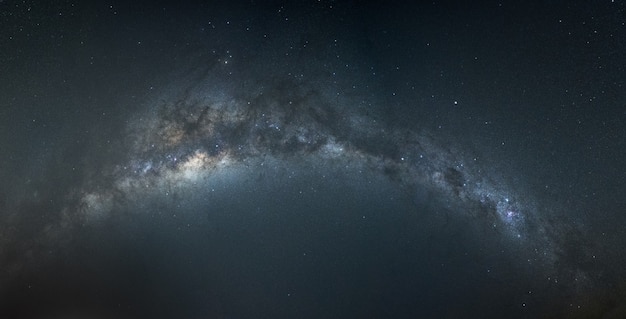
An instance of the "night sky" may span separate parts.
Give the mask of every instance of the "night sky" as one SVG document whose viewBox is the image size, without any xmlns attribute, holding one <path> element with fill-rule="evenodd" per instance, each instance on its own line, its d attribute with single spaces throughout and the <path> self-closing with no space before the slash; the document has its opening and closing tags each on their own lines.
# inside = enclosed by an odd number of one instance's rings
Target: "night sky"
<svg viewBox="0 0 626 319">
<path fill-rule="evenodd" d="M 0 318 L 626 318 L 626 3 L 622 1 L 451 2 L 279 1 L 150 1 L 0 1 Z"/>
</svg>

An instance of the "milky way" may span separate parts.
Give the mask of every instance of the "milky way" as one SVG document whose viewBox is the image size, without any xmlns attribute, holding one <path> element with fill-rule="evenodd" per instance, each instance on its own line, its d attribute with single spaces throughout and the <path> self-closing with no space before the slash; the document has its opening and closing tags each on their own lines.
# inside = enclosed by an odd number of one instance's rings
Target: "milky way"
<svg viewBox="0 0 626 319">
<path fill-rule="evenodd" d="M 577 233 L 567 226 L 555 223 L 548 217 L 559 207 L 536 200 L 537 193 L 521 184 L 510 184 L 507 177 L 516 174 L 487 165 L 467 147 L 425 129 L 394 127 L 357 107 L 359 97 L 339 96 L 330 88 L 301 79 L 280 79 L 269 81 L 249 81 L 243 90 L 232 82 L 223 80 L 227 68 L 217 63 L 201 76 L 187 74 L 175 77 L 159 91 L 155 90 L 127 117 L 121 140 L 113 143 L 117 156 L 100 159 L 96 153 L 84 157 L 99 162 L 98 169 L 86 167 L 82 182 L 69 188 L 61 201 L 54 205 L 56 212 L 39 227 L 42 231 L 17 247 L 25 247 L 25 255 L 12 253 L 5 272 L 14 274 L 71 250 L 84 244 L 85 240 L 76 235 L 86 229 L 109 229 L 112 225 L 137 224 L 132 220 L 167 219 L 174 229 L 193 227 L 199 217 L 193 215 L 197 208 L 210 203 L 217 193 L 233 198 L 246 196 L 242 186 L 248 180 L 266 179 L 270 184 L 291 179 L 319 179 L 329 186 L 343 183 L 370 191 L 382 183 L 366 182 L 361 178 L 383 178 L 414 200 L 415 209 L 407 214 L 445 214 L 444 222 L 427 232 L 444 236 L 455 233 L 446 225 L 459 223 L 475 234 L 480 247 L 500 249 L 499 253 L 516 264 L 515 269 L 526 269 L 526 276 L 538 276 L 548 283 L 566 282 L 574 289 L 588 284 L 590 274 L 569 262 L 571 253 L 563 245 L 565 237 Z M 324 185 L 302 189 L 317 192 Z M 6 242 L 17 241 L 10 235 L 5 235 Z M 486 273 L 492 272 L 491 266 L 484 265 Z M 588 258 L 584 250 L 576 253 Z M 533 293 L 527 289 L 519 294 Z"/>
<path fill-rule="evenodd" d="M 564 110 L 618 89 L 601 89 L 602 94 L 577 91 L 569 65 L 561 65 L 562 77 L 541 63 L 561 60 L 545 55 L 553 40 L 528 39 L 534 19 L 499 31 L 502 17 L 522 17 L 516 7 L 490 7 L 480 20 L 440 4 L 417 5 L 412 12 L 383 3 L 375 7 L 319 1 L 300 6 L 278 4 L 200 5 L 197 13 L 174 4 L 160 8 L 107 5 L 79 9 L 73 3 L 51 13 L 33 6 L 40 19 L 30 19 L 31 7 L 10 6 L 23 21 L 8 20 L 13 34 L 6 42 L 18 56 L 3 53 L 2 92 L 0 156 L 0 316 L 31 317 L 180 317 L 253 318 L 386 317 L 550 317 L 596 314 L 620 307 L 618 297 L 604 298 L 623 288 L 619 259 L 601 246 L 610 226 L 595 234 L 585 218 L 595 214 L 588 198 L 598 198 L 610 165 L 580 169 L 571 156 L 597 163 L 610 152 L 589 143 L 583 126 L 595 123 L 582 110 L 566 115 Z M 550 31 L 558 20 L 567 43 L 580 29 L 566 30 L 566 18 L 558 7 L 558 16 L 546 18 Z M 41 54 L 32 36 L 51 50 Z M 622 127 L 598 116 L 598 124 Z M 64 34 L 46 34 L 42 30 L 66 30 Z M 622 83 L 604 78 L 596 83 Z"/>
<path fill-rule="evenodd" d="M 203 194 L 227 184 L 236 185 L 242 178 L 268 167 L 289 167 L 293 170 L 305 170 L 313 165 L 319 171 L 344 168 L 349 171 L 386 176 L 405 192 L 416 193 L 416 201 L 425 201 L 419 194 L 435 194 L 431 200 L 453 212 L 449 218 L 467 218 L 495 242 L 509 241 L 513 254 L 518 254 L 519 261 L 555 274 L 559 251 L 558 242 L 563 230 L 548 223 L 542 216 L 542 207 L 528 190 L 508 184 L 501 176 L 513 172 L 501 172 L 483 165 L 480 159 L 458 145 L 423 130 L 400 129 L 386 126 L 375 119 L 348 105 L 356 102 L 345 98 L 338 103 L 332 93 L 298 80 L 283 80 L 269 84 L 249 84 L 244 92 L 239 92 L 231 86 L 220 83 L 221 64 L 210 75 L 200 79 L 193 77 L 193 83 L 182 87 L 175 85 L 166 89 L 167 94 L 155 94 L 128 122 L 123 143 L 128 149 L 123 160 L 111 162 L 74 192 L 73 198 L 64 210 L 62 225 L 96 224 L 115 217 L 111 215 L 126 206 L 167 199 L 179 204 L 202 200 Z M 189 83 L 188 79 L 172 81 Z M 268 178 L 285 178 L 279 175 Z"/>
</svg>

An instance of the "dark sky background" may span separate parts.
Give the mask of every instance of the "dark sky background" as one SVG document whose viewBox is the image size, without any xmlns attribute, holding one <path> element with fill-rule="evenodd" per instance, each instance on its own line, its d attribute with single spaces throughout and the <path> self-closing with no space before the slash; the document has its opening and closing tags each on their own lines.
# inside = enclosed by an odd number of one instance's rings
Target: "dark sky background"
<svg viewBox="0 0 626 319">
<path fill-rule="evenodd" d="M 367 1 L 232 1 L 228 2 L 0 1 L 0 318 L 622 318 L 626 316 L 626 164 L 626 4 L 622 1 L 485 2 L 462 4 L 435 1 L 413 4 Z"/>
</svg>

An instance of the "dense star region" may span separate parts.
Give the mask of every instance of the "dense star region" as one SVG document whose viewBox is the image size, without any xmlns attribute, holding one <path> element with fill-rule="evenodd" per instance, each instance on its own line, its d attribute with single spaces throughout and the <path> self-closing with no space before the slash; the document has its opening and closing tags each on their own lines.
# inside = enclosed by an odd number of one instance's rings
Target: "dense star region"
<svg viewBox="0 0 626 319">
<path fill-rule="evenodd" d="M 0 318 L 456 318 L 622 318 L 626 285 L 621 248 L 626 173 L 623 169 L 626 132 L 622 73 L 616 72 L 626 56 L 624 45 L 613 40 L 623 35 L 623 4 L 603 4 L 592 11 L 575 4 L 537 8 L 503 3 L 467 8 L 434 3 L 410 6 L 313 0 L 299 5 L 246 2 L 223 5 L 192 4 L 126 5 L 112 3 L 48 5 L 0 1 L 0 30 L 7 30 L 0 40 L 0 198 Z"/>
</svg>

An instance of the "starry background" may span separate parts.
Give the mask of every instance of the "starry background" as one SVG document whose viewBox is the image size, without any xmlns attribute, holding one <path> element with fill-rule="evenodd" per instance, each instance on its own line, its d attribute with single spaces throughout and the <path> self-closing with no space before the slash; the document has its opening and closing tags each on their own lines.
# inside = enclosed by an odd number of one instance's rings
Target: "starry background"
<svg viewBox="0 0 626 319">
<path fill-rule="evenodd" d="M 0 312 L 2 318 L 311 318 L 330 317 L 445 318 L 623 318 L 626 314 L 625 230 L 626 192 L 626 4 L 622 1 L 558 1 L 547 3 L 482 2 L 478 4 L 324 1 L 152 2 L 5 1 L 0 1 Z"/>
</svg>

